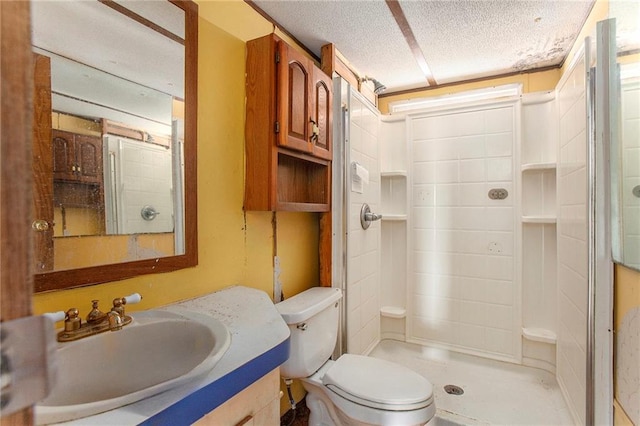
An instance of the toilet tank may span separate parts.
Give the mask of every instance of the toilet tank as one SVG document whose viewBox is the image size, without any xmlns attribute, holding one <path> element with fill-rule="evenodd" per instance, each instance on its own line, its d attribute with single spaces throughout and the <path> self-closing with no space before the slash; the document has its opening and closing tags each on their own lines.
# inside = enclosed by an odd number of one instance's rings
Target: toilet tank
<svg viewBox="0 0 640 426">
<path fill-rule="evenodd" d="M 333 352 L 337 338 L 339 318 L 339 311 L 338 302 L 342 295 L 340 289 L 327 287 L 313 287 L 275 305 L 277 309 L 290 329 L 290 357 L 280 368 L 280 375 L 285 378 L 301 378 L 310 376 L 322 366 L 329 358 Z"/>
</svg>

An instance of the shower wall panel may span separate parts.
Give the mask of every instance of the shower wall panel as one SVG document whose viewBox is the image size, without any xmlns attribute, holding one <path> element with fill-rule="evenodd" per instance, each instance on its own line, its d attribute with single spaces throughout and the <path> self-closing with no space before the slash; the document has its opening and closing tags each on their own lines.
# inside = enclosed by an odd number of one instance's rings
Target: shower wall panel
<svg viewBox="0 0 640 426">
<path fill-rule="evenodd" d="M 585 94 L 586 86 L 584 58 L 575 65 L 569 75 L 560 82 L 557 89 L 560 124 L 557 189 L 558 288 L 558 309 L 557 378 L 573 415 L 578 418 L 581 424 L 585 424 L 586 364 L 588 281 L 587 166 L 587 120 Z"/>
<path fill-rule="evenodd" d="M 408 299 L 407 340 L 419 343 L 427 343 L 494 358 L 515 361 L 521 355 L 520 332 L 519 283 L 517 269 L 518 250 L 516 233 L 518 208 L 514 168 L 519 137 L 519 103 L 503 102 L 412 117 L 409 125 L 412 165 L 412 191 L 410 233 L 410 287 Z M 490 199 L 488 192 L 495 188 L 507 189 L 509 195 L 504 199 Z"/>
<path fill-rule="evenodd" d="M 351 94 L 349 104 L 349 165 L 356 161 L 369 172 L 369 182 L 363 184 L 362 193 L 352 190 L 353 168 L 348 166 L 347 184 L 348 198 L 347 276 L 346 296 L 347 310 L 347 353 L 366 354 L 379 342 L 380 328 L 379 310 L 380 304 L 380 252 L 381 230 L 380 221 L 374 221 L 367 230 L 363 230 L 360 223 L 360 213 L 363 203 L 368 203 L 373 213 L 380 213 L 380 181 L 378 136 L 379 132 L 379 118 L 373 107 L 358 95 Z"/>
</svg>

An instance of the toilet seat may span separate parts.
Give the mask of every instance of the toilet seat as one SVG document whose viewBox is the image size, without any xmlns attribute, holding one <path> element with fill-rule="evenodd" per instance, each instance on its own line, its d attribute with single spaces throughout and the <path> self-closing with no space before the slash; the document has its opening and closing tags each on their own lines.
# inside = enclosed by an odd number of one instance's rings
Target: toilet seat
<svg viewBox="0 0 640 426">
<path fill-rule="evenodd" d="M 417 373 L 401 365 L 375 358 L 358 355 L 344 354 L 330 366 L 322 378 L 322 383 L 328 390 L 345 399 L 360 405 L 387 411 L 405 411 L 418 410 L 433 404 L 433 388 L 430 382 Z"/>
</svg>

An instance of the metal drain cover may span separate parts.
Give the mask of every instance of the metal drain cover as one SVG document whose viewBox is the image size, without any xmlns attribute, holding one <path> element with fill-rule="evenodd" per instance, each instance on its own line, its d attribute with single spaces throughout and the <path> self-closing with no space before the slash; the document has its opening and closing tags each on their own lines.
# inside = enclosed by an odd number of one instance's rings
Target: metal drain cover
<svg viewBox="0 0 640 426">
<path fill-rule="evenodd" d="M 460 395 L 464 394 L 464 390 L 460 387 L 455 385 L 446 385 L 445 384 L 444 389 L 447 394 L 456 395 Z"/>
</svg>

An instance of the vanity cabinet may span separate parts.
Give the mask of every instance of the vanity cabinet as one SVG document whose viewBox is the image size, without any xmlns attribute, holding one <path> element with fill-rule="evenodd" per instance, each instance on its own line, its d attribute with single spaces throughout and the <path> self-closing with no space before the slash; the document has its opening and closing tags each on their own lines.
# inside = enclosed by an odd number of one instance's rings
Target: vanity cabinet
<svg viewBox="0 0 640 426">
<path fill-rule="evenodd" d="M 332 80 L 308 58 L 275 35 L 272 34 L 247 42 L 246 83 L 246 167 L 245 210 L 286 211 L 308 211 L 325 212 L 330 210 L 332 110 Z"/>
<path fill-rule="evenodd" d="M 102 172 L 103 167 L 102 160 L 102 143 L 100 137 L 84 135 L 58 130 L 52 130 L 53 165 L 54 180 L 70 181 L 82 183 L 101 183 L 103 179 Z"/>
<path fill-rule="evenodd" d="M 280 399 L 279 374 L 279 368 L 276 368 L 214 410 L 195 422 L 193 426 L 242 425 L 247 426 L 274 425 L 279 424 Z"/>
</svg>

